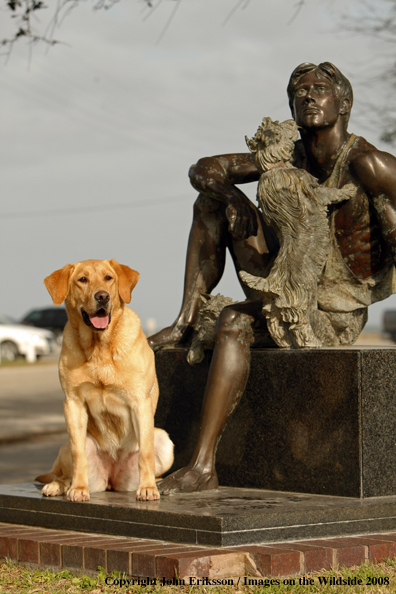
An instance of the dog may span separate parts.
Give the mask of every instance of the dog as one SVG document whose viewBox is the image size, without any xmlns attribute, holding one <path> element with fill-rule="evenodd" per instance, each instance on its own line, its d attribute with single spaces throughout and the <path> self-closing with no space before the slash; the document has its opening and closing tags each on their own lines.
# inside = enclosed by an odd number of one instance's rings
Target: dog
<svg viewBox="0 0 396 594">
<path fill-rule="evenodd" d="M 136 313 L 125 305 L 131 301 L 131 293 L 139 278 L 139 273 L 113 260 L 87 260 L 74 264 L 68 264 L 47 277 L 44 282 L 56 307 L 65 301 L 68 318 L 64 331 L 59 367 L 60 381 L 65 394 L 64 407 L 69 442 L 62 447 L 50 473 L 37 477 L 38 482 L 46 483 L 42 490 L 42 495 L 53 496 L 66 495 L 70 501 L 88 501 L 89 493 L 108 490 L 135 491 L 137 500 L 155 500 L 160 498 L 155 479 L 171 468 L 173 461 L 173 444 L 165 431 L 154 427 L 154 417 L 159 393 L 154 361 L 154 356 L 141 329 L 140 320 Z"/>
</svg>

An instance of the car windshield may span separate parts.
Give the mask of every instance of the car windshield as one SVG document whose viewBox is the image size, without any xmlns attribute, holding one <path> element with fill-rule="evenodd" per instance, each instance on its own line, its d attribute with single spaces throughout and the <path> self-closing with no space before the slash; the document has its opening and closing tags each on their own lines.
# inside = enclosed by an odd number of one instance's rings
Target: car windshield
<svg viewBox="0 0 396 594">
<path fill-rule="evenodd" d="M 24 317 L 23 321 L 33 322 L 37 321 L 41 319 L 43 315 L 42 311 L 38 310 L 34 310 Z"/>
<path fill-rule="evenodd" d="M 0 324 L 3 325 L 13 325 L 18 323 L 14 320 L 14 319 L 9 316 L 1 314 L 0 315 Z"/>
</svg>

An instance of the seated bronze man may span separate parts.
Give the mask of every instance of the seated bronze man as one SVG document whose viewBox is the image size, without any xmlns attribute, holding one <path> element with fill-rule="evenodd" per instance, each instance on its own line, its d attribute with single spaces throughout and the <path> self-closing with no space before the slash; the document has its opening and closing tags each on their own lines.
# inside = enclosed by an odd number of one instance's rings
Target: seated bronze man
<svg viewBox="0 0 396 594">
<path fill-rule="evenodd" d="M 328 187 L 341 188 L 350 182 L 357 187 L 356 195 L 349 200 L 329 206 L 331 247 L 318 287 L 318 308 L 311 326 L 320 330 L 323 345 L 333 346 L 353 344 L 367 322 L 367 306 L 396 292 L 394 265 L 396 245 L 396 160 L 392 155 L 378 150 L 361 137 L 348 133 L 347 127 L 353 99 L 351 84 L 334 65 L 326 62 L 318 66 L 308 63 L 301 64 L 292 73 L 287 90 L 293 118 L 300 129 L 301 140 L 296 142 L 294 166 L 304 169 Z M 278 251 L 278 241 L 272 230 L 266 225 L 260 212 L 236 185 L 258 181 L 260 176 L 252 154 L 229 154 L 200 159 L 190 170 L 191 183 L 200 193 L 194 205 L 194 217 L 188 245 L 183 302 L 181 310 L 174 324 L 150 338 L 150 345 L 155 349 L 180 343 L 187 337 L 198 313 L 200 293 L 211 293 L 220 280 L 224 269 L 226 249 L 230 251 L 237 273 L 243 271 L 256 276 L 267 276 Z M 250 347 L 253 341 L 264 346 L 266 321 L 262 311 L 262 303 L 240 279 L 247 301 L 224 308 L 218 320 L 215 345 L 205 392 L 198 440 L 190 464 L 161 481 L 160 492 L 189 492 L 217 488 L 218 482 L 215 467 L 215 454 L 218 443 L 229 418 L 244 392 L 250 368 Z M 268 344 L 273 345 L 268 334 Z"/>
</svg>

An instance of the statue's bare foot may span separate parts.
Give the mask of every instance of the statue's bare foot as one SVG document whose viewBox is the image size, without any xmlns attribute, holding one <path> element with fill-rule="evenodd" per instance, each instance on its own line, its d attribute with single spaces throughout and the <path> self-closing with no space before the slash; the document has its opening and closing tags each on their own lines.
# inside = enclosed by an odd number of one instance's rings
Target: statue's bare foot
<svg viewBox="0 0 396 594">
<path fill-rule="evenodd" d="M 168 495 L 174 493 L 188 493 L 209 490 L 218 488 L 218 478 L 215 470 L 206 473 L 190 468 L 182 468 L 164 479 L 157 485 L 160 493 L 163 495 Z"/>
<path fill-rule="evenodd" d="M 148 338 L 148 342 L 150 347 L 155 351 L 163 347 L 168 346 L 172 346 L 177 344 L 186 340 L 192 328 L 191 326 L 187 325 L 180 326 L 180 325 L 175 324 L 171 326 L 164 329 Z"/>
</svg>

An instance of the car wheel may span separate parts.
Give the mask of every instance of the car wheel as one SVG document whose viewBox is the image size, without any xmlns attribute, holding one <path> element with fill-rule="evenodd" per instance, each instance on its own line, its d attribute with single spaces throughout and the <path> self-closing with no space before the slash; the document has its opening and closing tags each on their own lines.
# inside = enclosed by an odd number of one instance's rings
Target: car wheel
<svg viewBox="0 0 396 594">
<path fill-rule="evenodd" d="M 15 361 L 19 354 L 17 346 L 14 342 L 10 341 L 5 341 L 0 344 L 0 354 L 1 360 L 3 360 L 9 362 Z"/>
</svg>

